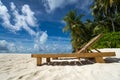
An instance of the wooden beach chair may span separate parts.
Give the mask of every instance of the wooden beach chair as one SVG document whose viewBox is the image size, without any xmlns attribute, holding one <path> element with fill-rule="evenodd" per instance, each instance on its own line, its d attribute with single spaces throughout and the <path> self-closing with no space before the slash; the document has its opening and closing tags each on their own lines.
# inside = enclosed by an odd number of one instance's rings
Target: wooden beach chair
<svg viewBox="0 0 120 80">
<path fill-rule="evenodd" d="M 63 58 L 61 57 L 67 58 L 74 57 L 79 59 L 82 58 L 94 58 L 97 63 L 105 63 L 104 59 L 103 58 L 103 57 L 114 56 L 115 56 L 115 52 L 100 52 L 99 50 L 95 49 L 97 52 L 93 52 L 90 50 L 94 43 L 100 39 L 102 35 L 103 34 L 100 34 L 98 35 L 92 39 L 87 43 L 83 46 L 81 48 L 78 52 L 74 53 L 69 53 L 65 54 L 67 53 L 55 54 L 31 54 L 31 58 L 32 57 L 37 59 L 37 64 L 38 66 L 42 64 L 42 58 L 46 58 L 46 62 L 50 62 L 50 59 L 53 58 Z"/>
</svg>

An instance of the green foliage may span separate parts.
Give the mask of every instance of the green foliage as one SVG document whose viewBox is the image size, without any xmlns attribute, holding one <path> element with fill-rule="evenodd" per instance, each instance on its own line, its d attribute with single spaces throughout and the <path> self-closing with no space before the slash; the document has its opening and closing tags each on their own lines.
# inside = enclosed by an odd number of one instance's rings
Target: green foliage
<svg viewBox="0 0 120 80">
<path fill-rule="evenodd" d="M 120 27 L 120 21 L 119 23 L 120 19 L 120 0 L 95 0 L 94 4 L 91 6 L 92 14 L 94 18 L 94 22 L 99 24 L 96 24 L 96 26 L 102 25 L 101 26 L 101 27 L 107 29 L 109 31 L 114 31 L 112 32 L 119 31 L 120 31 L 119 25 Z"/>
<path fill-rule="evenodd" d="M 95 0 L 95 4 L 94 2 L 93 6 L 91 6 L 92 12 L 94 19 L 94 23 L 96 26 L 94 30 L 94 33 L 98 33 L 102 31 L 103 31 L 104 33 L 105 31 L 105 34 L 101 40 L 96 44 L 95 45 L 94 47 L 101 48 L 115 48 L 120 47 L 120 43 L 119 45 L 120 41 L 120 31 L 119 33 L 120 29 L 120 0 Z M 108 32 L 110 33 L 106 33 L 107 32 Z"/>
<path fill-rule="evenodd" d="M 108 32 L 110 33 L 105 33 L 101 39 L 92 47 L 94 48 L 120 48 L 120 32 L 110 32 L 112 33 Z"/>
<path fill-rule="evenodd" d="M 119 33 L 120 29 L 120 0 L 94 0 L 94 4 L 91 6 L 92 14 L 94 18 L 94 21 L 89 20 L 89 19 L 85 21 L 87 22 L 82 22 L 81 19 L 84 15 L 83 14 L 79 14 L 79 16 L 75 10 L 70 11 L 64 18 L 65 23 L 66 21 L 66 26 L 64 27 L 63 32 L 69 32 L 71 37 L 71 42 L 73 49 L 73 51 L 77 51 L 79 50 L 81 45 L 87 42 L 94 36 L 102 32 L 106 33 L 105 34 L 101 40 L 97 44 L 96 43 L 94 47 L 101 48 L 113 48 L 120 47 L 120 36 L 119 38 L 120 32 Z"/>
</svg>

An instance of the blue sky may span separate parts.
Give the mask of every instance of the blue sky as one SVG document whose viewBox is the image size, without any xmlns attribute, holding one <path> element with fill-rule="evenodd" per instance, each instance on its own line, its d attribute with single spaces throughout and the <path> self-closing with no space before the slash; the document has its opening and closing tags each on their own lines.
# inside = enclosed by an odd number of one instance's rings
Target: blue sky
<svg viewBox="0 0 120 80">
<path fill-rule="evenodd" d="M 53 52 L 57 53 L 66 52 L 71 52 L 72 50 L 72 48 L 70 42 L 70 35 L 67 33 L 63 33 L 62 30 L 65 25 L 65 23 L 63 20 L 63 18 L 69 11 L 74 9 L 78 11 L 79 14 L 84 14 L 86 15 L 82 18 L 83 22 L 87 19 L 93 19 L 91 15 L 91 11 L 90 11 L 89 7 L 93 2 L 93 0 L 0 0 L 0 52 L 13 52 L 18 53 L 16 52 L 29 53 L 49 53 Z"/>
</svg>

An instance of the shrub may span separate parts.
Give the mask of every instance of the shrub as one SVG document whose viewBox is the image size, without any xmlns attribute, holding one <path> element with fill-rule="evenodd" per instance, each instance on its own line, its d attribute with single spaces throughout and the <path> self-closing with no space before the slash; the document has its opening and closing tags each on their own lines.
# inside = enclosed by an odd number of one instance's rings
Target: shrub
<svg viewBox="0 0 120 80">
<path fill-rule="evenodd" d="M 92 47 L 94 48 L 120 48 L 120 32 L 110 32 L 108 33 L 104 33 L 103 37 Z"/>
</svg>

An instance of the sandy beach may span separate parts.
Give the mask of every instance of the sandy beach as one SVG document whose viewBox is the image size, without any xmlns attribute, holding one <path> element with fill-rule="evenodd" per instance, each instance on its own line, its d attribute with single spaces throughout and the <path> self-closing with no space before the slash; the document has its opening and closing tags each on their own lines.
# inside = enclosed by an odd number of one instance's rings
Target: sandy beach
<svg viewBox="0 0 120 80">
<path fill-rule="evenodd" d="M 56 66 L 50 65 L 36 66 L 36 60 L 35 58 L 31 58 L 31 54 L 13 54 L 11 53 L 7 54 L 1 53 L 0 56 L 0 80 L 120 80 L 120 49 L 101 49 L 101 51 L 106 51 L 104 52 L 111 51 L 115 51 L 116 53 L 116 57 L 112 57 L 112 59 L 113 61 L 109 63 L 101 63 L 103 64 L 97 63 L 85 65 L 79 65 L 81 66 L 75 65 L 64 65 L 66 66 L 60 65 L 54 65 Z M 44 63 L 44 60 L 43 61 Z"/>
</svg>

